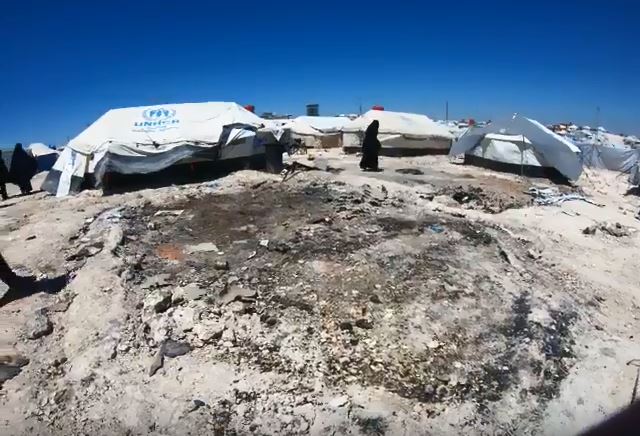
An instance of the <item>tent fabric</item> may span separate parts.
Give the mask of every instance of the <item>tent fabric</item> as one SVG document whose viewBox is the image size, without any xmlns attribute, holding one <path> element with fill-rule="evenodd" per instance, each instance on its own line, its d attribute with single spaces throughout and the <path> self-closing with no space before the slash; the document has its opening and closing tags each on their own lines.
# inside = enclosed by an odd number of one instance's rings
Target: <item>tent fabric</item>
<svg viewBox="0 0 640 436">
<path fill-rule="evenodd" d="M 633 185 L 640 185 L 640 149 L 621 149 L 590 143 L 579 143 L 578 145 L 582 152 L 581 156 L 584 165 L 589 167 L 614 171 L 629 174 L 629 183 Z"/>
<path fill-rule="evenodd" d="M 68 153 L 61 155 L 59 164 L 54 165 L 50 181 L 45 189 L 58 195 L 67 195 L 55 185 L 55 178 L 65 186 L 70 185 L 64 181 L 69 177 L 77 177 L 77 168 L 68 162 L 80 160 L 86 160 L 83 165 L 84 171 L 92 175 L 96 184 L 100 185 L 104 175 L 110 171 L 124 174 L 153 173 L 189 159 L 226 159 L 247 158 L 265 153 L 265 145 L 288 140 L 287 130 L 269 120 L 264 120 L 235 103 L 221 102 L 206 102 L 115 109 L 107 112 L 76 137 L 70 141 L 65 149 L 74 152 L 74 158 Z M 71 175 L 60 176 L 61 171 L 72 171 Z"/>
<path fill-rule="evenodd" d="M 301 116 L 289 121 L 283 128 L 289 129 L 293 139 L 299 140 L 305 147 L 312 148 L 334 148 L 342 146 L 342 127 L 351 120 L 346 117 L 324 117 Z"/>
<path fill-rule="evenodd" d="M 38 172 L 48 171 L 52 168 L 59 156 L 59 152 L 41 143 L 32 143 L 27 148 L 27 152 L 31 154 L 36 160 L 37 164 Z"/>
<path fill-rule="evenodd" d="M 581 143 L 577 145 L 581 149 L 582 161 L 585 166 L 621 172 L 626 173 L 630 173 L 634 167 L 640 160 L 640 149 L 622 149 L 587 143 Z"/>
<path fill-rule="evenodd" d="M 144 156 L 163 153 L 182 145 L 188 144 L 203 147 L 216 145 L 225 125 L 244 125 L 256 128 L 267 127 L 270 123 L 235 103 L 221 102 L 170 104 L 168 105 L 114 109 L 107 112 L 66 145 L 79 153 L 88 154 L 106 151 L 112 154 L 132 156 Z"/>
<path fill-rule="evenodd" d="M 418 114 L 374 110 L 370 110 L 354 120 L 348 123 L 343 127 L 342 131 L 346 133 L 364 132 L 373 120 L 378 120 L 380 124 L 379 134 L 402 135 L 409 138 L 415 139 L 430 138 L 437 137 L 452 140 L 453 136 L 449 131 L 447 127 L 437 123 L 424 115 Z"/>
<path fill-rule="evenodd" d="M 31 153 L 31 155 L 35 157 L 49 155 L 54 154 L 52 155 L 57 155 L 58 153 L 56 150 L 51 148 L 44 144 L 40 143 L 32 143 L 27 147 L 27 151 Z"/>
<path fill-rule="evenodd" d="M 480 144 L 487 135 L 491 134 L 523 136 L 531 143 L 531 147 L 537 155 L 541 156 L 546 164 L 552 167 L 569 180 L 577 180 L 582 172 L 582 164 L 579 157 L 580 149 L 572 143 L 551 131 L 535 120 L 516 115 L 508 119 L 493 122 L 487 126 L 470 128 L 453 145 L 449 153 L 452 156 L 468 153 Z M 510 163 L 520 163 L 520 158 L 517 162 Z"/>
<path fill-rule="evenodd" d="M 488 134 L 482 140 L 479 145 L 473 148 L 469 153 L 475 156 L 494 161 L 509 164 L 542 167 L 550 167 L 543 156 L 534 149 L 530 141 L 522 136 L 510 135 Z"/>
<path fill-rule="evenodd" d="M 446 154 L 450 147 L 454 136 L 447 127 L 437 123 L 424 115 L 416 114 L 375 110 L 371 110 L 342 127 L 343 135 L 343 147 L 345 151 L 359 151 L 361 147 L 366 128 L 376 119 L 380 124 L 378 139 L 382 146 L 381 155 L 417 155 L 433 153 Z"/>
<path fill-rule="evenodd" d="M 321 136 L 327 134 L 333 134 L 340 133 L 344 126 L 352 121 L 346 117 L 326 117 L 300 116 L 286 123 L 284 126 L 290 129 L 292 133 L 299 135 Z"/>
</svg>

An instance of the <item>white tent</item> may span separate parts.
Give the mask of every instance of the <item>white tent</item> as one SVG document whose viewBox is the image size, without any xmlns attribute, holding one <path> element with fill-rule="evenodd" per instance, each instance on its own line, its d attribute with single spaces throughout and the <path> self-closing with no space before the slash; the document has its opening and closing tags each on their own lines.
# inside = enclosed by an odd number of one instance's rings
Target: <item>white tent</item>
<svg viewBox="0 0 640 436">
<path fill-rule="evenodd" d="M 46 145 L 42 143 L 32 143 L 27 147 L 27 151 L 34 157 L 50 155 L 52 154 L 56 155 L 59 153 L 55 149 L 51 148 Z"/>
<path fill-rule="evenodd" d="M 292 139 L 300 141 L 305 147 L 312 148 L 333 148 L 342 146 L 342 128 L 352 121 L 346 117 L 330 117 L 300 116 L 288 122 L 284 127 L 290 129 Z"/>
<path fill-rule="evenodd" d="M 259 117 L 235 103 L 221 102 L 206 102 L 114 109 L 107 112 L 76 137 L 70 141 L 43 185 L 43 189 L 63 195 L 78 189 L 81 181 L 87 173 L 94 175 L 96 184 L 100 184 L 104 175 L 109 172 L 125 174 L 148 173 L 155 172 L 189 159 L 226 160 L 248 158 L 265 153 L 265 144 L 280 141 L 284 130 Z"/>
<path fill-rule="evenodd" d="M 550 175 L 549 171 L 544 170 L 554 169 L 565 178 L 571 180 L 577 180 L 582 172 L 582 166 L 579 155 L 581 150 L 568 140 L 561 137 L 534 120 L 516 115 L 506 120 L 496 121 L 484 127 L 478 128 L 471 128 L 454 143 L 449 153 L 452 157 L 465 153 L 465 162 L 519 173 L 523 172 L 536 175 Z"/>
<path fill-rule="evenodd" d="M 59 154 L 57 150 L 53 149 L 42 143 L 32 143 L 27 147 L 26 151 L 32 155 L 36 159 L 38 167 L 38 171 L 47 171 L 51 169 L 58 158 Z"/>
<path fill-rule="evenodd" d="M 446 154 L 454 137 L 446 126 L 441 125 L 424 115 L 416 114 L 374 110 L 370 110 L 364 114 L 343 127 L 343 148 L 348 152 L 360 151 L 365 130 L 373 120 L 378 120 L 380 124 L 378 137 L 382 146 L 381 154 L 402 154 L 411 155 L 440 153 Z"/>
</svg>

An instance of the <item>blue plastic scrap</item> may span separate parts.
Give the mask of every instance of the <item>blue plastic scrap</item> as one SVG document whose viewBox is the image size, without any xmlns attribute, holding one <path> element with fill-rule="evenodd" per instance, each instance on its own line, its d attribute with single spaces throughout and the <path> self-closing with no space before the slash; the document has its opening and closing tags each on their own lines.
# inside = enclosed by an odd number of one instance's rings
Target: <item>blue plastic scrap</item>
<svg viewBox="0 0 640 436">
<path fill-rule="evenodd" d="M 427 229 L 431 230 L 434 233 L 441 233 L 445 231 L 445 229 L 442 225 L 438 224 L 431 224 L 427 226 Z"/>
</svg>

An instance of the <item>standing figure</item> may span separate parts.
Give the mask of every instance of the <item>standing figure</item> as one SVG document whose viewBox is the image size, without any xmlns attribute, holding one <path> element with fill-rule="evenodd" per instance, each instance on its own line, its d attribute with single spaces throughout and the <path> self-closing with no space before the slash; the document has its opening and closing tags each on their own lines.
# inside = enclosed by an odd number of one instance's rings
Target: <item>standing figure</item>
<svg viewBox="0 0 640 436">
<path fill-rule="evenodd" d="M 19 186 L 22 194 L 29 194 L 33 189 L 31 183 L 31 179 L 37 172 L 37 163 L 36 159 L 24 150 L 21 143 L 16 143 L 13 153 L 9 172 L 10 180 Z"/>
<path fill-rule="evenodd" d="M 5 184 L 9 182 L 9 172 L 3 159 L 2 155 L 2 151 L 0 149 L 0 194 L 3 200 L 7 200 L 8 196 Z"/>
<path fill-rule="evenodd" d="M 366 128 L 365 135 L 362 146 L 362 158 L 360 164 L 360 169 L 365 170 L 379 171 L 378 162 L 378 158 L 381 146 L 380 142 L 377 138 L 379 127 L 379 122 L 375 120 Z"/>
</svg>

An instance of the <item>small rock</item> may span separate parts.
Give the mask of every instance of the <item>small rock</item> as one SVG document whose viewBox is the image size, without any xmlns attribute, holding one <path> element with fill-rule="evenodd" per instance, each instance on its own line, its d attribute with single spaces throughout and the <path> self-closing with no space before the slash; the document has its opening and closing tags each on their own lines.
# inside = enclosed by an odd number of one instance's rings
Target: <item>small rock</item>
<svg viewBox="0 0 640 436">
<path fill-rule="evenodd" d="M 328 405 L 333 408 L 339 408 L 345 406 L 349 401 L 349 400 L 348 396 L 345 395 L 341 396 L 335 397 L 328 402 Z"/>
<path fill-rule="evenodd" d="M 527 253 L 528 257 L 534 260 L 537 260 L 541 258 L 542 257 L 540 253 L 537 252 L 532 249 L 531 249 L 527 251 Z"/>
<path fill-rule="evenodd" d="M 208 294 L 208 290 L 200 287 L 197 283 L 191 283 L 183 287 L 179 287 L 175 289 L 172 295 L 172 303 L 176 304 L 183 301 L 194 301 L 200 299 Z"/>
<path fill-rule="evenodd" d="M 440 347 L 441 347 L 442 344 L 439 341 L 435 340 L 431 340 L 427 345 L 428 348 L 432 349 L 436 349 Z"/>
<path fill-rule="evenodd" d="M 225 327 L 223 323 L 219 321 L 214 321 L 208 320 L 200 324 L 197 324 L 193 329 L 194 334 L 203 342 L 210 342 L 215 339 L 220 339 L 225 329 Z"/>
<path fill-rule="evenodd" d="M 144 280 L 140 286 L 140 288 L 144 290 L 149 289 L 160 287 L 168 286 L 169 284 L 170 274 L 166 274 L 157 274 L 154 276 L 148 277 Z"/>
<path fill-rule="evenodd" d="M 429 384 L 424 387 L 424 394 L 428 397 L 430 397 L 434 395 L 436 391 L 436 390 L 434 386 Z"/>
<path fill-rule="evenodd" d="M 344 322 L 340 322 L 339 327 L 342 330 L 348 331 L 352 331 L 353 330 L 353 326 L 351 322 L 347 321 L 342 321 Z"/>
<path fill-rule="evenodd" d="M 265 248 L 268 248 L 269 246 L 269 240 L 267 239 L 263 239 L 259 241 L 259 245 Z"/>
<path fill-rule="evenodd" d="M 143 305 L 146 310 L 150 310 L 156 313 L 161 313 L 167 310 L 171 306 L 172 296 L 172 292 L 166 289 L 158 289 L 153 291 L 144 298 Z"/>
<path fill-rule="evenodd" d="M 47 307 L 47 312 L 66 312 L 73 301 L 75 297 L 75 294 L 68 293 L 64 293 L 63 295 L 59 297 L 57 302 Z"/>
<path fill-rule="evenodd" d="M 121 245 L 124 239 L 124 233 L 122 227 L 118 225 L 113 225 L 109 230 L 105 237 L 104 244 L 104 248 L 108 251 L 113 253 L 117 247 Z"/>
<path fill-rule="evenodd" d="M 437 380 L 446 384 L 447 382 L 448 384 L 451 379 L 451 378 L 449 375 L 445 374 L 440 374 L 435 376 Z"/>
<path fill-rule="evenodd" d="M 55 392 L 54 397 L 53 396 L 54 403 L 59 404 L 63 401 L 67 393 L 67 392 L 66 388 L 61 388 Z"/>
<path fill-rule="evenodd" d="M 188 407 L 187 409 L 187 413 L 190 413 L 195 411 L 202 407 L 206 406 L 206 403 L 201 400 L 197 399 L 194 399 Z"/>
<path fill-rule="evenodd" d="M 151 360 L 148 373 L 150 377 L 154 375 L 160 368 L 162 368 L 164 361 L 164 354 L 162 345 L 160 348 L 155 354 Z"/>
<path fill-rule="evenodd" d="M 224 342 L 235 342 L 235 333 L 233 329 L 229 328 L 226 328 L 222 334 L 221 339 Z"/>
<path fill-rule="evenodd" d="M 28 339 L 37 339 L 50 334 L 53 332 L 53 325 L 47 316 L 42 310 L 37 310 L 33 317 L 29 318 L 26 324 L 26 331 Z"/>
<path fill-rule="evenodd" d="M 214 269 L 219 270 L 225 270 L 223 271 L 229 270 L 229 263 L 226 261 L 218 261 L 214 263 Z"/>
<path fill-rule="evenodd" d="M 373 327 L 373 322 L 369 319 L 365 318 L 361 318 L 355 321 L 356 328 L 357 327 L 363 329 L 372 329 Z"/>
<path fill-rule="evenodd" d="M 266 317 L 264 320 L 264 321 L 267 326 L 271 326 L 271 327 L 276 325 L 278 321 L 277 318 L 273 317 Z"/>
<path fill-rule="evenodd" d="M 191 351 L 191 347 L 188 343 L 184 342 L 175 341 L 169 338 L 164 344 L 163 348 L 164 350 L 164 356 L 170 357 L 172 358 L 184 355 Z"/>
<path fill-rule="evenodd" d="M 373 303 L 377 304 L 381 304 L 382 302 L 380 298 L 377 294 L 372 294 L 370 297 L 370 301 Z"/>
<path fill-rule="evenodd" d="M 206 243 L 202 243 L 194 245 L 190 245 L 185 247 L 187 252 L 191 253 L 212 252 L 218 252 L 220 251 L 218 247 L 213 243 L 209 242 L 204 242 Z"/>
<path fill-rule="evenodd" d="M 172 316 L 178 330 L 182 332 L 185 332 L 193 330 L 195 323 L 195 317 L 196 313 L 194 309 L 190 307 L 176 307 L 172 314 Z"/>
<path fill-rule="evenodd" d="M 125 343 L 119 343 L 117 347 L 117 351 L 123 353 L 129 352 L 130 348 L 129 344 Z"/>
<path fill-rule="evenodd" d="M 236 286 L 231 286 L 221 297 L 222 304 L 227 304 L 233 302 L 231 301 L 239 300 L 254 299 L 258 294 L 253 290 Z"/>
<path fill-rule="evenodd" d="M 36 239 L 36 235 L 31 235 L 27 237 L 26 240 L 27 241 Z"/>
</svg>

